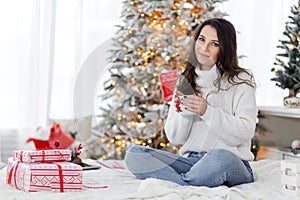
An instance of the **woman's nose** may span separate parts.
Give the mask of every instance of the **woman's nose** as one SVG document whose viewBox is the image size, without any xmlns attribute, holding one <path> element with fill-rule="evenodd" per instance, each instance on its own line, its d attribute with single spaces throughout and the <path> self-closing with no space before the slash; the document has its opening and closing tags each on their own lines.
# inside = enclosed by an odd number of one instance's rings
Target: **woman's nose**
<svg viewBox="0 0 300 200">
<path fill-rule="evenodd" d="M 204 51 L 208 51 L 208 47 L 209 43 L 204 43 L 202 48 L 203 48 Z"/>
</svg>

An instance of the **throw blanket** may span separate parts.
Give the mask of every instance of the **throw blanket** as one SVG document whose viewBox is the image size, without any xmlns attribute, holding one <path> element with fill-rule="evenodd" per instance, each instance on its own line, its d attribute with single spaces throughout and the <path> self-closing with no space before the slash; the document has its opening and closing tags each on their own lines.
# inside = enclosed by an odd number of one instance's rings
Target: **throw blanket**
<svg viewBox="0 0 300 200">
<path fill-rule="evenodd" d="M 91 188 L 85 188 L 80 192 L 67 192 L 63 193 L 49 192 L 42 192 L 28 193 L 18 190 L 11 186 L 6 184 L 6 167 L 0 171 L 0 199 L 12 200 L 19 199 L 38 200 L 45 199 L 68 200 L 76 200 L 87 199 L 91 200 L 106 199 L 110 200 L 119 199 L 145 199 L 168 200 L 195 199 L 232 200 L 244 200 L 242 199 L 256 200 L 260 199 L 265 200 L 274 200 L 295 199 L 295 196 L 288 196 L 282 192 L 281 188 L 280 171 L 280 161 L 263 160 L 259 161 L 254 161 L 250 163 L 254 171 L 255 181 L 254 183 L 240 185 L 229 188 L 225 186 L 221 186 L 214 188 L 187 186 L 181 186 L 175 183 L 156 179 L 137 180 L 127 169 L 123 161 L 114 161 L 114 166 L 111 161 L 104 161 L 105 166 L 101 165 L 101 169 L 97 170 L 83 171 L 83 181 L 84 185 L 92 186 L 107 185 L 108 188 L 95 189 Z M 97 164 L 95 161 L 89 160 L 88 164 Z M 108 166 L 116 167 L 115 163 L 122 168 L 112 168 Z"/>
</svg>

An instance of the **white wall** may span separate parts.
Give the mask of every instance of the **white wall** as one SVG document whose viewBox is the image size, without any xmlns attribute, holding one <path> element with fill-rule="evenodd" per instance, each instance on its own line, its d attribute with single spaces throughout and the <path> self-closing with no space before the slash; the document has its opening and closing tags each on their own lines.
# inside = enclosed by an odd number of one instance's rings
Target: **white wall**
<svg viewBox="0 0 300 200">
<path fill-rule="evenodd" d="M 275 60 L 275 55 L 280 52 L 276 47 L 279 43 L 279 39 L 283 39 L 283 32 L 285 28 L 285 22 L 288 21 L 288 15 L 290 15 L 290 7 L 296 4 L 297 0 L 250 0 L 246 1 L 236 0 L 229 0 L 220 6 L 220 11 L 225 11 L 229 15 L 226 19 L 230 20 L 234 25 L 239 34 L 238 35 L 238 54 L 248 56 L 242 59 L 240 63 L 243 67 L 251 69 L 255 76 L 256 81 L 258 85 L 257 92 L 257 102 L 259 106 L 265 105 L 266 106 L 283 106 L 283 97 L 286 96 L 288 91 L 275 86 L 275 82 L 270 80 L 274 75 L 271 69 Z"/>
</svg>

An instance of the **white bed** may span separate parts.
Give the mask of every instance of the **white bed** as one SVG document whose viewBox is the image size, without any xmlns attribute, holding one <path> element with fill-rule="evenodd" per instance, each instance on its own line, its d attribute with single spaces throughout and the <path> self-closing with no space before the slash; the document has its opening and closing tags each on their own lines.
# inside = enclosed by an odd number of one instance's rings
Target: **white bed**
<svg viewBox="0 0 300 200">
<path fill-rule="evenodd" d="M 126 169 L 111 169 L 102 166 L 99 170 L 83 171 L 83 183 L 88 186 L 97 185 L 107 185 L 109 188 L 93 189 L 84 188 L 82 192 L 67 192 L 63 193 L 47 192 L 37 192 L 29 193 L 18 190 L 11 186 L 6 184 L 6 167 L 0 170 L 0 174 L 1 178 L 0 183 L 0 200 L 17 200 L 21 199 L 36 200 L 50 199 L 61 200 L 73 200 L 82 199 L 86 200 L 101 199 L 106 199 L 110 200 L 117 199 L 153 199 L 166 200 L 170 199 L 174 200 L 181 199 L 228 199 L 232 200 L 249 199 L 275 200 L 288 199 L 296 199 L 296 196 L 288 196 L 282 192 L 281 188 L 280 173 L 280 161 L 263 160 L 250 162 L 254 171 L 255 181 L 254 183 L 235 186 L 230 188 L 223 186 L 214 188 L 185 186 L 181 186 L 174 183 L 155 179 L 138 180 Z M 88 160 L 88 164 L 96 164 L 95 161 Z M 120 165 L 125 166 L 123 161 L 116 161 Z"/>
</svg>

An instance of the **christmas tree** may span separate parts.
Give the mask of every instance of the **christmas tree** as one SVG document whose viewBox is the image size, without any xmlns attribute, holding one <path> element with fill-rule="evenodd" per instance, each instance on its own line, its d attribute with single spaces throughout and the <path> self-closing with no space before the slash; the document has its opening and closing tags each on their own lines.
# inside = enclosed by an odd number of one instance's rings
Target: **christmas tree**
<svg viewBox="0 0 300 200">
<path fill-rule="evenodd" d="M 101 113 L 98 117 L 99 123 L 95 131 L 95 140 L 87 144 L 89 149 L 95 158 L 106 159 L 122 159 L 128 147 L 134 144 L 142 145 L 176 152 L 179 148 L 171 145 L 166 138 L 164 131 L 164 122 L 166 118 L 168 109 L 168 104 L 163 100 L 159 78 L 160 74 L 174 70 L 179 71 L 184 68 L 186 48 L 196 26 L 204 20 L 215 17 L 222 17 L 226 14 L 216 10 L 216 4 L 222 2 L 221 0 L 150 0 L 146 1 L 138 0 L 124 0 L 123 5 L 122 17 L 124 25 L 120 25 L 115 37 L 114 37 L 109 59 L 110 65 L 108 70 L 110 74 L 110 79 L 104 82 L 104 87 L 105 93 L 100 96 L 102 105 L 100 105 Z"/>
<path fill-rule="evenodd" d="M 275 63 L 274 64 L 278 66 L 271 69 L 271 71 L 275 72 L 275 77 L 270 80 L 277 82 L 276 85 L 283 89 L 289 89 L 290 93 L 289 96 L 295 96 L 300 90 L 300 0 L 299 0 L 297 5 L 291 6 L 291 14 L 293 14 L 289 16 L 290 22 L 289 20 L 286 24 L 285 30 L 282 34 L 287 38 L 284 40 L 280 40 L 281 45 L 277 46 L 279 48 L 284 50 L 284 53 L 277 54 Z"/>
</svg>

